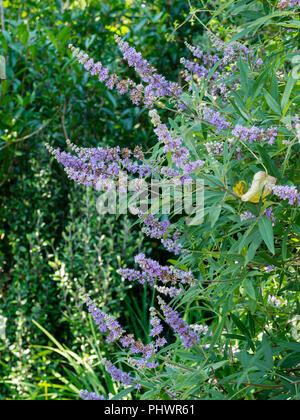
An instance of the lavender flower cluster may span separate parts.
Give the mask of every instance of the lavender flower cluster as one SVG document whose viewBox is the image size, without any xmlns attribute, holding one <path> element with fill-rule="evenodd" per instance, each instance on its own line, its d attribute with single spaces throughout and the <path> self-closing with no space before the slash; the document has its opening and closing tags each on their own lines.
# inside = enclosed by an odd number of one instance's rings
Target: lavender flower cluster
<svg viewBox="0 0 300 420">
<path fill-rule="evenodd" d="M 77 59 L 79 63 L 84 65 L 85 70 L 89 71 L 92 76 L 98 76 L 99 82 L 104 82 L 109 90 L 116 88 L 121 95 L 128 93 L 133 103 L 138 106 L 142 104 L 151 109 L 155 101 L 164 96 L 179 98 L 182 92 L 181 88 L 176 82 L 168 82 L 165 77 L 159 74 L 156 69 L 152 66 L 143 58 L 141 53 L 124 41 L 117 35 L 115 35 L 115 40 L 129 66 L 133 67 L 142 80 L 146 85 L 136 83 L 130 79 L 120 79 L 116 73 L 110 73 L 109 68 L 104 66 L 100 61 L 96 62 L 87 54 L 82 52 L 71 44 L 69 46 L 73 54 Z"/>
<path fill-rule="evenodd" d="M 136 382 L 136 379 L 132 377 L 127 373 L 117 368 L 113 365 L 111 361 L 107 360 L 104 357 L 103 362 L 106 370 L 111 376 L 114 381 L 121 383 L 121 385 L 125 386 L 129 386 L 130 385 L 134 382 Z"/>
<path fill-rule="evenodd" d="M 256 218 L 256 216 L 252 213 L 248 211 L 243 212 L 240 216 L 240 220 L 243 221 L 249 220 L 253 218 Z"/>
<path fill-rule="evenodd" d="M 179 295 L 184 293 L 184 291 L 183 289 L 179 289 L 173 286 L 171 287 L 162 286 L 154 285 L 154 288 L 160 293 L 170 297 L 171 298 L 173 298 Z"/>
<path fill-rule="evenodd" d="M 167 342 L 165 338 L 160 336 L 163 330 L 161 323 L 154 308 L 150 308 L 150 323 L 152 327 L 150 336 L 155 337 L 155 342 L 150 344 L 144 345 L 140 339 L 136 340 L 132 334 L 125 334 L 125 332 L 115 318 L 104 313 L 98 308 L 90 298 L 84 295 L 84 298 L 93 319 L 101 332 L 108 333 L 106 341 L 109 343 L 118 342 L 125 348 L 129 348 L 130 352 L 134 355 L 140 354 L 143 358 L 139 359 L 130 358 L 130 363 L 133 367 L 148 369 L 153 369 L 159 366 L 158 362 L 153 359 L 153 358 L 160 348 L 165 346 Z M 181 338 L 185 347 L 192 347 L 198 340 L 198 335 L 192 332 L 184 320 L 182 320 L 177 312 L 172 310 L 167 304 L 160 300 L 159 301 L 163 312 L 165 316 L 165 320 Z M 161 267 L 153 261 L 145 258 L 141 254 L 140 259 L 145 271 L 152 272 L 152 276 L 160 277 L 162 282 L 170 281 L 172 284 L 180 279 L 181 283 L 185 284 L 192 281 L 190 273 L 182 272 L 176 269 L 170 271 L 165 267 Z M 123 386 L 135 384 L 136 389 L 140 387 L 137 378 L 133 378 L 128 374 L 115 367 L 110 360 L 103 359 L 105 368 L 111 375 L 113 380 L 120 382 Z M 87 399 L 97 399 L 97 395 L 82 391 L 82 398 Z"/>
<path fill-rule="evenodd" d="M 230 125 L 226 120 L 226 118 L 222 116 L 219 112 L 214 111 L 205 105 L 203 108 L 203 118 L 209 122 L 209 123 L 215 127 L 216 131 L 216 133 L 222 132 L 223 130 L 227 129 L 231 126 Z"/>
<path fill-rule="evenodd" d="M 268 217 L 273 223 L 273 226 L 276 220 L 276 218 L 273 213 L 273 208 L 272 206 L 270 207 L 264 211 L 264 215 Z"/>
<path fill-rule="evenodd" d="M 290 205 L 298 204 L 299 207 L 300 203 L 300 193 L 295 186 L 278 186 L 280 185 L 271 184 L 272 191 L 274 195 L 278 196 L 280 199 L 284 200 L 288 200 Z"/>
<path fill-rule="evenodd" d="M 210 65 L 209 67 L 205 67 L 205 66 L 193 61 L 188 60 L 184 58 L 181 58 L 180 62 L 181 62 L 187 71 L 185 73 L 185 81 L 191 83 L 189 82 L 196 81 L 198 85 L 199 83 L 200 85 L 201 80 L 207 78 L 210 70 Z M 210 56 L 210 60 L 208 59 L 207 58 L 206 63 L 211 62 L 212 66 L 218 62 L 219 58 L 214 56 Z M 215 72 L 212 76 L 210 80 L 210 84 L 211 84 L 217 80 L 220 75 L 220 73 L 219 72 Z M 189 90 L 193 89 L 190 85 Z"/>
<path fill-rule="evenodd" d="M 143 58 L 141 53 L 137 51 L 126 42 L 116 35 L 115 39 L 123 55 L 124 60 L 126 60 L 130 67 L 134 67 L 135 71 L 139 74 L 146 86 L 140 85 L 136 85 L 131 79 L 122 80 L 115 74 L 110 75 L 108 67 L 104 67 L 101 62 L 95 62 L 85 53 L 81 52 L 71 44 L 69 46 L 73 54 L 84 67 L 88 71 L 94 76 L 97 75 L 100 81 L 105 83 L 110 90 L 116 87 L 121 95 L 130 91 L 131 98 L 136 105 L 139 105 L 144 94 L 144 105 L 151 109 L 156 100 L 161 97 L 168 96 L 175 97 L 179 102 L 179 97 L 181 93 L 181 87 L 176 83 L 170 83 L 152 66 Z M 179 138 L 173 138 L 165 125 L 161 123 L 160 118 L 155 110 L 150 116 L 156 128 L 155 131 L 160 141 L 165 145 L 164 152 L 172 152 L 172 158 L 175 165 L 183 171 L 183 173 L 172 169 L 161 168 L 161 174 L 171 177 L 176 176 L 180 177 L 180 182 L 193 182 L 189 175 L 200 169 L 204 162 L 200 161 L 192 162 L 188 161 L 189 157 L 189 151 L 184 147 L 182 147 L 183 139 Z M 72 168 L 66 169 L 69 177 L 80 183 L 87 185 L 92 185 L 94 181 L 94 173 L 86 173 L 81 170 L 80 173 Z M 124 164 L 124 168 L 131 173 L 139 172 L 140 177 L 142 177 L 140 171 L 145 171 L 148 176 L 151 171 L 155 172 L 154 168 L 142 164 L 138 169 L 136 164 L 128 160 Z M 103 185 L 108 189 L 112 186 L 111 180 L 105 172 L 105 168 L 103 168 L 104 172 L 97 179 L 98 183 L 101 179 Z M 115 165 L 111 168 L 116 176 L 118 169 L 115 161 Z"/>
<path fill-rule="evenodd" d="M 228 139 L 229 146 L 228 147 L 229 151 L 232 149 L 235 139 L 251 144 L 255 142 L 268 142 L 269 145 L 274 145 L 277 137 L 277 127 L 271 127 L 267 129 L 263 129 L 255 126 L 248 128 L 238 124 L 231 131 L 232 137 Z M 230 124 L 226 120 L 219 112 L 214 111 L 206 106 L 205 104 L 201 104 L 198 109 L 204 120 L 207 120 L 210 124 L 210 126 L 215 128 L 216 134 L 222 131 L 230 128 Z M 204 144 L 209 155 L 214 156 L 219 156 L 223 155 L 225 142 L 223 141 L 209 141 Z M 235 149 L 237 159 L 242 159 L 241 147 L 237 146 Z"/>
<path fill-rule="evenodd" d="M 282 301 L 275 296 L 271 295 L 269 295 L 268 298 L 267 303 L 272 305 L 278 308 L 278 307 L 282 306 L 286 306 L 287 304 L 287 300 Z"/>
<path fill-rule="evenodd" d="M 227 65 L 231 63 L 235 63 L 240 56 L 241 56 L 244 61 L 248 61 L 254 57 L 254 52 L 248 48 L 244 45 L 236 41 L 232 42 L 226 43 L 222 41 L 216 36 L 212 32 L 208 32 L 209 37 L 212 42 L 218 51 L 223 51 L 223 55 L 222 64 Z M 254 64 L 254 68 L 259 68 L 262 66 L 263 62 L 261 58 L 257 58 Z"/>
<path fill-rule="evenodd" d="M 222 76 L 225 71 L 225 67 L 219 57 L 215 55 L 206 54 L 198 47 L 191 46 L 190 44 L 186 43 L 187 48 L 191 51 L 194 57 L 199 60 L 200 58 L 202 65 L 195 61 L 188 60 L 182 57 L 180 61 L 186 69 L 185 74 L 185 79 L 190 85 L 189 90 L 193 89 L 192 88 L 191 83 L 192 81 L 196 83 L 196 85 L 200 85 L 201 81 L 207 79 L 211 69 L 215 64 L 219 62 L 218 70 L 217 70 L 212 74 L 208 83 L 208 88 L 212 94 L 217 94 L 222 88 L 226 90 L 225 86 L 218 85 L 214 85 Z"/>
<path fill-rule="evenodd" d="M 167 343 L 166 339 L 163 337 L 161 337 L 161 333 L 163 332 L 163 327 L 160 319 L 157 314 L 157 312 L 155 308 L 151 307 L 150 310 L 150 322 L 152 329 L 151 327 L 150 336 L 154 338 L 155 338 L 155 348 L 157 352 L 159 348 L 160 348 L 164 347 Z"/>
<path fill-rule="evenodd" d="M 90 313 L 100 332 L 105 333 L 109 333 L 106 339 L 107 343 L 111 343 L 115 342 L 120 339 L 125 332 L 120 325 L 115 319 L 115 318 L 102 312 L 88 296 L 84 296 L 84 299 Z"/>
<path fill-rule="evenodd" d="M 210 141 L 210 142 L 203 143 L 209 155 L 214 155 L 219 156 L 223 155 L 225 142 L 221 142 L 213 141 L 215 142 Z"/>
<path fill-rule="evenodd" d="M 236 63 L 240 55 L 244 61 L 248 62 L 253 59 L 254 53 L 248 48 L 242 44 L 237 42 L 231 42 L 228 44 L 220 40 L 213 34 L 209 32 L 210 38 L 217 50 L 218 51 L 223 51 L 223 56 L 221 59 L 216 55 L 205 54 L 199 47 L 190 46 L 187 42 L 186 45 L 196 59 L 201 60 L 202 64 L 182 58 L 181 61 L 186 70 L 185 79 L 189 84 L 193 79 L 199 85 L 202 79 L 207 79 L 212 67 L 218 63 L 218 68 L 211 76 L 208 82 L 208 89 L 212 96 L 221 95 L 225 98 L 230 92 L 232 90 L 238 88 L 239 78 L 229 84 L 225 82 L 225 79 L 234 78 L 234 71 L 237 67 Z M 263 62 L 262 62 L 261 58 L 257 58 L 254 64 L 254 68 L 260 68 Z"/>
<path fill-rule="evenodd" d="M 123 55 L 124 60 L 126 60 L 129 66 L 134 68 L 141 78 L 147 85 L 144 89 L 144 103 L 148 108 L 152 108 L 153 104 L 158 98 L 168 96 L 179 98 L 182 91 L 178 83 L 168 82 L 165 77 L 159 74 L 155 68 L 148 63 L 148 61 L 143 58 L 141 53 L 137 52 L 135 48 L 129 46 L 128 42 L 123 41 L 118 35 L 115 35 L 115 39 Z"/>
<path fill-rule="evenodd" d="M 228 148 L 229 152 L 232 148 L 235 139 L 251 144 L 255 142 L 268 142 L 269 145 L 274 145 L 277 135 L 277 127 L 271 127 L 265 130 L 255 126 L 253 126 L 250 128 L 240 125 L 236 125 L 232 131 L 231 130 L 232 137 L 227 140 L 229 144 Z M 216 141 L 209 141 L 204 144 L 209 155 L 214 156 L 214 155 L 219 156 L 223 155 L 225 142 L 223 141 L 220 142 Z M 235 147 L 236 155 L 237 159 L 242 159 L 241 147 Z M 224 128 L 228 128 L 226 126 L 222 127 L 221 122 L 220 122 L 218 127 L 215 121 L 216 132 L 220 131 Z M 211 113 L 217 122 L 218 113 L 211 112 Z M 211 119 L 209 123 L 214 124 L 214 123 Z"/>
<path fill-rule="evenodd" d="M 90 58 L 88 54 L 82 52 L 79 48 L 75 48 L 71 43 L 69 46 L 72 52 L 74 57 L 76 57 L 79 63 L 84 65 L 85 70 L 89 72 L 93 76 L 98 76 L 99 82 L 105 82 L 106 86 L 109 90 L 116 88 L 118 92 L 122 95 L 128 92 L 130 93 L 130 98 L 134 104 L 139 105 L 143 95 L 143 86 L 135 83 L 130 79 L 120 79 L 118 75 L 114 73 L 110 74 L 109 68 L 104 66 L 100 61 L 95 62 L 93 58 Z"/>
<path fill-rule="evenodd" d="M 265 268 L 265 272 L 270 273 L 275 270 L 275 266 L 274 265 L 270 265 L 266 267 Z"/>
<path fill-rule="evenodd" d="M 148 364 L 150 358 L 154 355 L 156 348 L 152 343 L 145 345 L 139 340 L 135 340 L 133 335 L 126 335 L 124 329 L 120 325 L 118 321 L 112 316 L 106 314 L 96 307 L 95 303 L 88 297 L 84 295 L 84 299 L 88 307 L 90 313 L 100 332 L 104 333 L 108 333 L 106 340 L 107 343 L 113 343 L 120 342 L 121 345 L 126 348 L 129 348 L 133 354 L 142 354 L 143 358 L 142 363 L 149 368 Z M 108 362 L 107 366 L 106 366 L 109 372 L 119 378 L 123 378 L 121 381 L 124 385 L 132 381 L 128 378 L 121 375 L 121 373 L 112 367 L 111 362 Z"/>
<path fill-rule="evenodd" d="M 209 327 L 207 325 L 199 324 L 192 324 L 191 326 L 190 324 L 190 329 L 191 327 L 194 331 L 203 335 L 207 335 L 208 333 Z M 210 334 L 212 334 L 211 332 Z"/>
</svg>

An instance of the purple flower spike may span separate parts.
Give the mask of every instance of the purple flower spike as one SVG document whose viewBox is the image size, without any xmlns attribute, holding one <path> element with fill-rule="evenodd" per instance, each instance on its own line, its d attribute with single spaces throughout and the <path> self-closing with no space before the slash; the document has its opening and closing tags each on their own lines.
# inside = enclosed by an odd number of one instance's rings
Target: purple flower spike
<svg viewBox="0 0 300 420">
<path fill-rule="evenodd" d="M 183 319 L 179 315 L 177 311 L 175 311 L 170 307 L 158 296 L 158 301 L 165 318 L 165 320 L 174 330 L 180 337 L 183 342 L 184 347 L 188 348 L 192 347 L 198 343 L 199 343 L 200 339 L 199 335 L 191 330 L 191 329 Z"/>
</svg>

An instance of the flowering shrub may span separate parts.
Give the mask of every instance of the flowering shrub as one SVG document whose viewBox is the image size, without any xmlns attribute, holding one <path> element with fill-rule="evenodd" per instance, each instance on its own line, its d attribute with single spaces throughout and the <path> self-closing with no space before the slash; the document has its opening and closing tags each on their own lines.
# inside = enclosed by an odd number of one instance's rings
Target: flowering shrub
<svg viewBox="0 0 300 420">
<path fill-rule="evenodd" d="M 299 338 L 299 283 L 297 277 L 298 264 L 300 191 L 297 186 L 299 158 L 299 119 L 297 115 L 297 81 L 289 61 L 297 52 L 293 34 L 284 33 L 283 50 L 273 52 L 272 40 L 265 39 L 263 44 L 245 45 L 234 38 L 223 40 L 209 29 L 204 37 L 210 45 L 204 52 L 200 46 L 186 45 L 192 57 L 182 60 L 184 78 L 182 83 L 167 80 L 129 43 L 116 35 L 115 39 L 124 59 L 136 71 L 139 80 L 125 79 L 71 44 L 70 48 L 75 59 L 94 77 L 110 89 L 115 89 L 122 95 L 127 94 L 135 105 L 147 108 L 158 141 L 153 148 L 144 153 L 140 147 L 134 150 L 102 147 L 80 148 L 69 142 L 69 152 L 47 146 L 49 150 L 63 166 L 68 176 L 76 182 L 99 190 L 124 192 L 124 175 L 134 181 L 134 189 L 129 193 L 130 197 L 141 190 L 142 183 L 154 179 L 172 184 L 177 188 L 190 187 L 189 201 L 197 204 L 197 180 L 202 180 L 204 198 L 201 221 L 189 223 L 191 214 L 184 214 L 178 209 L 176 197 L 172 196 L 170 210 L 166 216 L 161 200 L 160 212 L 141 206 L 135 213 L 145 235 L 161 240 L 162 247 L 174 255 L 164 265 L 140 252 L 135 258 L 136 267 L 119 269 L 119 274 L 127 281 L 152 289 L 149 295 L 149 330 L 144 341 L 138 338 L 119 320 L 99 309 L 88 296 L 89 290 L 81 290 L 89 312 L 106 342 L 115 346 L 114 360 L 100 360 L 113 381 L 126 389 L 113 399 L 132 393 L 136 398 L 151 399 L 298 399 L 300 351 Z M 278 20 L 278 26 L 296 27 L 296 11 L 291 10 L 285 21 Z M 89 400 L 108 398 L 94 393 L 95 389 L 81 391 L 81 398 Z M 163 122 L 159 108 L 168 109 L 171 117 Z M 287 8 L 286 2 L 278 2 L 278 9 Z M 250 24 L 257 30 L 265 21 Z M 275 11 L 268 19 L 281 15 Z M 115 365 L 122 362 L 122 370 Z"/>
</svg>

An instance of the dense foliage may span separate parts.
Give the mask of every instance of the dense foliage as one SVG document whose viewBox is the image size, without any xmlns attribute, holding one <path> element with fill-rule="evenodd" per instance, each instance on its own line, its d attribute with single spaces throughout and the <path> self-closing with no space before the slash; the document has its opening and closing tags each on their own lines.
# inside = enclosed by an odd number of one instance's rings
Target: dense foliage
<svg viewBox="0 0 300 420">
<path fill-rule="evenodd" d="M 155 62 L 155 45 L 121 27 L 105 25 L 103 32 L 114 49 L 101 48 L 101 57 L 95 44 L 97 29 L 93 3 L 88 11 L 91 24 L 89 36 L 70 36 L 77 28 L 77 22 L 61 35 L 61 44 L 46 31 L 50 41 L 43 53 L 50 54 L 55 47 L 61 96 L 56 112 L 64 134 L 44 136 L 48 149 L 63 166 L 69 178 L 88 187 L 121 192 L 120 174 L 127 173 L 134 186 L 131 196 L 139 193 L 144 180 L 154 179 L 180 187 L 189 185 L 192 203 L 197 199 L 196 181 L 201 180 L 204 190 L 203 221 L 193 224 L 186 223 L 190 216 L 177 211 L 176 195 L 172 196 L 170 213 L 165 212 L 164 201 L 159 202 L 161 212 L 139 210 L 134 217 L 98 216 L 94 192 L 66 184 L 55 165 L 56 183 L 42 151 L 42 167 L 33 153 L 29 162 L 38 189 L 33 193 L 29 176 L 11 176 L 9 190 L 14 197 L 21 180 L 28 202 L 39 195 L 42 203 L 36 205 L 34 233 L 9 221 L 17 205 L 10 201 L 6 213 L 8 229 L 15 239 L 10 241 L 10 253 L 17 261 L 8 273 L 7 253 L 2 255 L 6 265 L 6 304 L 9 309 L 17 303 L 19 311 L 14 317 L 19 322 L 12 351 L 17 362 L 16 372 L 7 374 L 4 382 L 11 395 L 17 383 L 17 393 L 32 398 L 77 398 L 78 392 L 83 399 L 123 398 L 152 399 L 299 399 L 299 231 L 299 145 L 300 139 L 297 31 L 299 24 L 296 2 L 281 1 L 277 2 L 248 1 L 198 4 L 178 2 L 178 13 L 187 12 L 173 31 L 163 26 L 162 4 L 154 2 L 154 22 L 167 37 L 166 49 L 171 52 Z M 34 355 L 41 363 L 33 371 L 32 354 L 24 345 L 23 329 L 38 327 L 55 345 L 45 347 Z M 143 15 L 148 9 L 137 2 L 138 16 L 133 2 L 129 9 L 135 24 L 143 26 Z M 6 371 L 12 364 L 7 351 L 8 337 L 4 343 L 6 358 L 2 364 Z M 109 112 L 94 93 L 98 91 L 113 108 Z M 68 203 L 68 212 L 60 203 L 63 225 L 54 201 Z M 173 46 L 178 39 L 187 42 L 182 53 Z M 150 238 L 144 245 L 135 220 L 141 222 L 141 231 Z M 5 151 L 16 145 L 4 133 Z M 72 132 L 66 153 L 59 149 Z M 83 127 L 89 133 L 93 140 L 81 139 Z M 22 234 L 26 238 L 29 249 L 21 250 Z M 9 158 L 16 161 L 20 153 L 16 147 Z M 82 312 L 84 301 L 90 314 L 88 321 Z M 129 68 L 122 65 L 116 44 Z M 86 68 L 83 77 L 76 60 Z M 86 112 L 91 100 L 93 113 Z M 28 301 L 30 315 L 23 310 Z M 47 283 L 39 285 L 39 280 L 47 278 Z M 114 15 L 110 9 L 107 15 L 111 20 Z M 62 339 L 70 349 L 56 341 Z M 59 321 L 59 331 L 52 328 Z M 80 91 L 72 101 L 75 89 Z M 61 368 L 62 358 L 68 364 Z M 113 38 L 108 29 L 118 34 Z M 49 226 L 56 236 L 49 235 Z"/>
<path fill-rule="evenodd" d="M 48 344 L 48 338 L 32 323 L 33 318 L 61 342 L 66 343 L 74 350 L 83 351 L 88 345 L 90 329 L 81 322 L 84 315 L 81 309 L 72 303 L 77 295 L 76 283 L 95 285 L 95 295 L 99 300 L 104 289 L 106 297 L 102 305 L 114 303 L 112 311 L 116 315 L 122 312 L 129 323 L 135 324 L 131 308 L 130 298 L 126 299 L 120 280 L 113 269 L 139 251 L 141 244 L 139 230 L 129 232 L 129 220 L 99 219 L 95 206 L 90 201 L 88 218 L 86 211 L 87 199 L 81 189 L 66 181 L 58 165 L 49 162 L 49 155 L 44 145 L 48 140 L 63 147 L 68 136 L 81 145 L 114 144 L 114 135 L 122 138 L 125 145 L 151 142 L 151 129 L 144 112 L 131 105 L 129 100 L 112 94 L 70 64 L 70 58 L 65 53 L 69 39 L 84 39 L 83 46 L 93 48 L 107 63 L 120 61 L 116 46 L 112 44 L 113 33 L 120 29 L 127 34 L 150 55 L 155 56 L 156 44 L 160 44 L 164 52 L 162 60 L 157 57 L 155 65 L 174 69 L 184 47 L 167 42 L 165 34 L 173 31 L 175 20 L 181 20 L 188 7 L 181 2 L 161 2 L 141 8 L 141 1 L 130 2 L 130 7 L 124 9 L 124 1 L 95 1 L 83 2 L 35 1 L 4 1 L 4 29 L 0 34 L 0 55 L 6 60 L 6 80 L 1 80 L 0 97 L 0 198 L 0 263 L 1 271 L 0 294 L 0 379 L 0 398 L 45 398 L 44 380 L 56 384 L 56 375 L 64 373 L 60 360 L 39 352 L 32 346 Z M 48 388 L 47 398 L 65 395 L 65 388 Z M 99 280 L 99 269 L 110 284 L 109 291 Z M 73 289 L 66 292 L 62 285 L 68 277 Z M 72 398 L 77 398 L 78 392 L 71 387 Z M 191 28 L 186 27 L 186 34 L 190 37 Z M 120 299 L 125 303 L 120 306 Z"/>
</svg>

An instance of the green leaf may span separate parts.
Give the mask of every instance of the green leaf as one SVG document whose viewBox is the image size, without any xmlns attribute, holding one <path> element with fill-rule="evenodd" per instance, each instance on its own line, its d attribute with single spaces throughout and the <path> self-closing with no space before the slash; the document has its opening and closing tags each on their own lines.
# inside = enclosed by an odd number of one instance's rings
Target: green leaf
<svg viewBox="0 0 300 420">
<path fill-rule="evenodd" d="M 278 80 L 275 72 L 274 70 L 272 74 L 271 85 L 271 94 L 274 99 L 278 104 L 279 102 L 279 91 Z"/>
<path fill-rule="evenodd" d="M 117 102 L 115 97 L 111 92 L 107 90 L 106 93 L 107 96 L 109 100 L 115 109 L 117 106 Z"/>
<path fill-rule="evenodd" d="M 264 70 L 254 82 L 251 88 L 249 95 L 250 96 L 254 99 L 261 93 L 262 89 L 262 87 L 265 83 L 267 76 L 270 71 L 270 69 L 268 68 Z"/>
<path fill-rule="evenodd" d="M 245 265 L 247 265 L 255 256 L 257 250 L 261 244 L 262 240 L 260 236 L 258 235 L 257 235 L 252 242 L 249 247 L 245 258 Z"/>
<path fill-rule="evenodd" d="M 254 229 L 250 228 L 245 232 L 242 238 L 242 239 L 239 240 L 239 243 L 238 252 L 241 253 L 242 249 L 250 243 L 254 241 L 257 238 L 258 234 L 258 230 L 256 226 Z"/>
<path fill-rule="evenodd" d="M 27 29 L 27 26 L 25 24 L 21 24 L 18 28 L 17 31 L 17 35 L 22 43 L 22 44 L 26 45 L 28 42 L 30 33 L 29 32 Z"/>
<path fill-rule="evenodd" d="M 61 44 L 62 44 L 61 47 L 63 47 L 65 45 L 69 38 L 70 34 L 70 27 L 64 27 L 60 32 L 58 35 L 58 39 Z"/>
<path fill-rule="evenodd" d="M 262 343 L 262 347 L 264 352 L 265 360 L 266 364 L 268 365 L 269 369 L 272 369 L 274 365 L 273 355 L 272 350 L 272 348 L 265 336 L 263 336 Z"/>
<path fill-rule="evenodd" d="M 212 208 L 210 212 L 210 216 L 211 226 L 213 228 L 218 220 L 222 209 L 222 204 L 221 206 L 220 204 L 213 207 Z"/>
<path fill-rule="evenodd" d="M 253 32 L 252 36 L 259 28 L 260 26 L 260 24 L 258 24 L 254 27 L 248 27 L 239 32 L 235 35 L 234 36 L 231 40 L 231 42 L 233 42 L 241 38 L 242 38 L 250 32 Z"/>
<path fill-rule="evenodd" d="M 51 31 L 47 29 L 46 31 L 50 40 L 57 50 L 59 49 L 58 46 L 57 41 L 55 36 Z"/>
<path fill-rule="evenodd" d="M 259 230 L 260 233 L 263 240 L 272 254 L 275 254 L 274 239 L 273 229 L 271 220 L 266 216 L 262 216 L 259 220 L 258 224 Z"/>
<path fill-rule="evenodd" d="M 273 111 L 275 113 L 279 115 L 281 115 L 281 109 L 279 103 L 277 103 L 275 99 L 264 89 L 263 92 L 264 92 L 264 96 L 266 100 L 266 101 L 269 106 Z"/>
<path fill-rule="evenodd" d="M 246 278 L 243 283 L 243 287 L 245 291 L 245 292 L 251 299 L 255 300 L 256 298 L 255 290 L 253 286 L 252 281 L 248 278 Z"/>
<path fill-rule="evenodd" d="M 257 19 L 249 25 L 249 29 L 250 28 L 257 26 L 260 26 L 266 23 L 267 21 L 276 17 L 285 16 L 287 15 L 288 17 L 290 14 L 290 12 L 280 12 L 280 11 Z"/>
<path fill-rule="evenodd" d="M 235 105 L 239 111 L 239 112 L 243 118 L 247 121 L 249 119 L 249 115 L 248 117 L 246 107 L 245 105 L 242 98 L 241 97 L 236 91 L 233 91 L 231 92 L 235 100 L 234 101 Z"/>
</svg>

